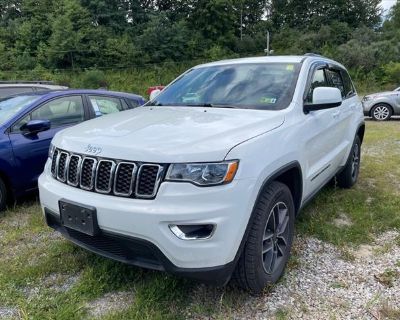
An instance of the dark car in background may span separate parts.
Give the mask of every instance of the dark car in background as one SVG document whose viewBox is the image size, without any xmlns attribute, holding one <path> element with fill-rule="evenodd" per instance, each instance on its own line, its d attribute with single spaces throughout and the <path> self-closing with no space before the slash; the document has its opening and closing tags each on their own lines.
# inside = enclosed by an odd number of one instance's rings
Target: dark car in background
<svg viewBox="0 0 400 320">
<path fill-rule="evenodd" d="M 54 135 L 61 130 L 87 120 L 108 114 L 135 108 L 145 103 L 144 98 L 138 95 L 100 90 L 64 90 L 60 91 L 52 91 L 23 94 L 0 99 L 0 210 L 4 210 L 9 196 L 19 197 L 37 188 L 37 180 L 43 169 L 48 156 L 49 146 Z"/>
<path fill-rule="evenodd" d="M 10 96 L 25 93 L 39 92 L 53 90 L 61 90 L 68 89 L 68 87 L 64 86 L 55 85 L 53 82 L 49 81 L 0 81 L 0 99 Z"/>
</svg>

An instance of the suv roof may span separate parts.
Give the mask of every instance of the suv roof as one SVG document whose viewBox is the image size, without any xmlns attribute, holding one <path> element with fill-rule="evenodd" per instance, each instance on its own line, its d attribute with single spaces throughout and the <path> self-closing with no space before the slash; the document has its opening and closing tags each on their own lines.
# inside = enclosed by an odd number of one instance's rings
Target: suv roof
<svg viewBox="0 0 400 320">
<path fill-rule="evenodd" d="M 9 81 L 0 81 L 0 84 L 47 84 L 54 85 L 54 82 L 52 81 L 40 81 L 42 80 L 34 81 L 23 81 L 15 80 L 17 81 L 11 80 Z"/>
<path fill-rule="evenodd" d="M 251 63 L 300 63 L 306 60 L 314 60 L 325 61 L 328 63 L 334 63 L 344 68 L 341 64 L 333 60 L 323 56 L 317 54 L 311 53 L 307 53 L 304 55 L 290 55 L 268 56 L 264 56 L 243 58 L 231 59 L 218 61 L 204 64 L 196 66 L 195 68 L 208 66 L 215 66 L 232 64 Z"/>
</svg>

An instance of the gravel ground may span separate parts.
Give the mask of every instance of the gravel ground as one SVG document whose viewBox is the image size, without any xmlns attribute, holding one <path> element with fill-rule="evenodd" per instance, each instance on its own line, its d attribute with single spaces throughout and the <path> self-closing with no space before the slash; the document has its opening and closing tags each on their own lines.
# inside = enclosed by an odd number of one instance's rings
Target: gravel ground
<svg viewBox="0 0 400 320">
<path fill-rule="evenodd" d="M 113 293 L 108 293 L 102 297 L 90 302 L 86 305 L 90 318 L 99 318 L 113 312 L 118 312 L 122 311 L 126 309 L 133 303 L 134 299 L 134 292 L 111 292 Z"/>
<path fill-rule="evenodd" d="M 396 238 L 400 235 L 396 232 L 388 232 L 378 238 L 375 243 L 367 248 L 361 247 L 362 255 L 359 251 L 354 251 L 355 261 L 344 261 L 341 252 L 333 246 L 311 238 L 297 239 L 300 265 L 286 274 L 282 282 L 278 284 L 270 294 L 250 299 L 245 306 L 236 316 L 240 318 L 253 319 L 266 319 L 284 314 L 287 318 L 296 319 L 328 319 L 332 318 L 347 319 L 381 319 L 387 309 L 400 307 L 400 247 L 394 244 Z"/>
<path fill-rule="evenodd" d="M 313 238 L 297 237 L 294 250 L 297 254 L 296 265 L 290 269 L 279 283 L 267 293 L 254 297 L 239 293 L 233 298 L 232 307 L 228 308 L 220 304 L 223 296 L 227 294 L 223 289 L 218 290 L 205 286 L 199 286 L 193 293 L 194 298 L 191 307 L 197 303 L 210 306 L 217 310 L 218 318 L 251 319 L 389 319 L 400 319 L 400 247 L 394 243 L 398 240 L 399 232 L 388 232 L 377 238 L 373 244 L 362 246 L 355 251 L 350 250 L 346 257 L 340 249 Z M 198 319 L 209 319 L 200 312 L 187 311 L 187 318 Z"/>
<path fill-rule="evenodd" d="M 18 309 L 17 308 L 13 308 L 1 307 L 0 305 L 0 319 L 3 320 L 15 319 L 19 319 L 20 317 L 20 313 Z"/>
</svg>

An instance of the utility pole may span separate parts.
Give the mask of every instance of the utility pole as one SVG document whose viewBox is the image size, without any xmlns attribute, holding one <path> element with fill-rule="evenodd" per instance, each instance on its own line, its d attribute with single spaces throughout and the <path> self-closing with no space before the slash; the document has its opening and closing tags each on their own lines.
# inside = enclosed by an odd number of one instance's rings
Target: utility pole
<svg viewBox="0 0 400 320">
<path fill-rule="evenodd" d="M 242 41 L 243 37 L 243 3 L 242 1 L 241 6 L 240 22 L 240 38 Z"/>
<path fill-rule="evenodd" d="M 264 51 L 267 55 L 268 56 L 274 52 L 273 50 L 270 50 L 270 33 L 268 29 L 267 31 L 267 47 L 268 48 L 264 49 Z"/>
</svg>

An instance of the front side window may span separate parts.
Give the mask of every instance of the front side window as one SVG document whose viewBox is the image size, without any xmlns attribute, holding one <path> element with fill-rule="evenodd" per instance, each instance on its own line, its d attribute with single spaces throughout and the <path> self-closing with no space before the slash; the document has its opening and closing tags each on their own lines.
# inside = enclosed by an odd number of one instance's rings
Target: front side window
<svg viewBox="0 0 400 320">
<path fill-rule="evenodd" d="M 82 98 L 81 96 L 70 96 L 55 99 L 48 102 L 42 105 L 38 108 L 33 111 L 22 119 L 15 123 L 11 129 L 14 132 L 18 132 L 22 126 L 31 120 L 49 120 L 52 128 L 67 125 L 75 124 L 84 121 L 84 110 Z"/>
<path fill-rule="evenodd" d="M 339 71 L 330 69 L 328 70 L 326 70 L 328 76 L 330 80 L 331 85 L 334 87 L 338 88 L 341 92 L 343 98 L 347 97 L 346 96 L 344 84 L 341 76 Z"/>
<path fill-rule="evenodd" d="M 103 96 L 89 96 L 89 98 L 93 107 L 95 115 L 98 116 L 105 115 L 122 111 L 124 110 L 120 99 L 118 98 Z"/>
<path fill-rule="evenodd" d="M 313 97 L 313 92 L 315 88 L 320 87 L 324 87 L 328 86 L 328 85 L 324 69 L 319 69 L 315 71 L 311 82 L 310 87 L 308 91 L 306 99 L 306 103 L 312 103 Z"/>
<path fill-rule="evenodd" d="M 245 64 L 235 64 L 201 67 L 192 69 L 176 80 L 159 94 L 149 105 L 168 106 L 197 106 L 245 108 L 269 110 L 279 110 L 288 107 L 292 99 L 301 65 L 297 63 L 249 63 Z"/>
<path fill-rule="evenodd" d="M 81 96 L 69 96 L 55 99 L 48 102 L 44 104 L 37 109 L 31 113 L 31 120 L 50 120 L 52 127 L 56 127 L 66 125 L 78 123 L 84 120 L 84 110 L 82 98 Z"/>
</svg>

